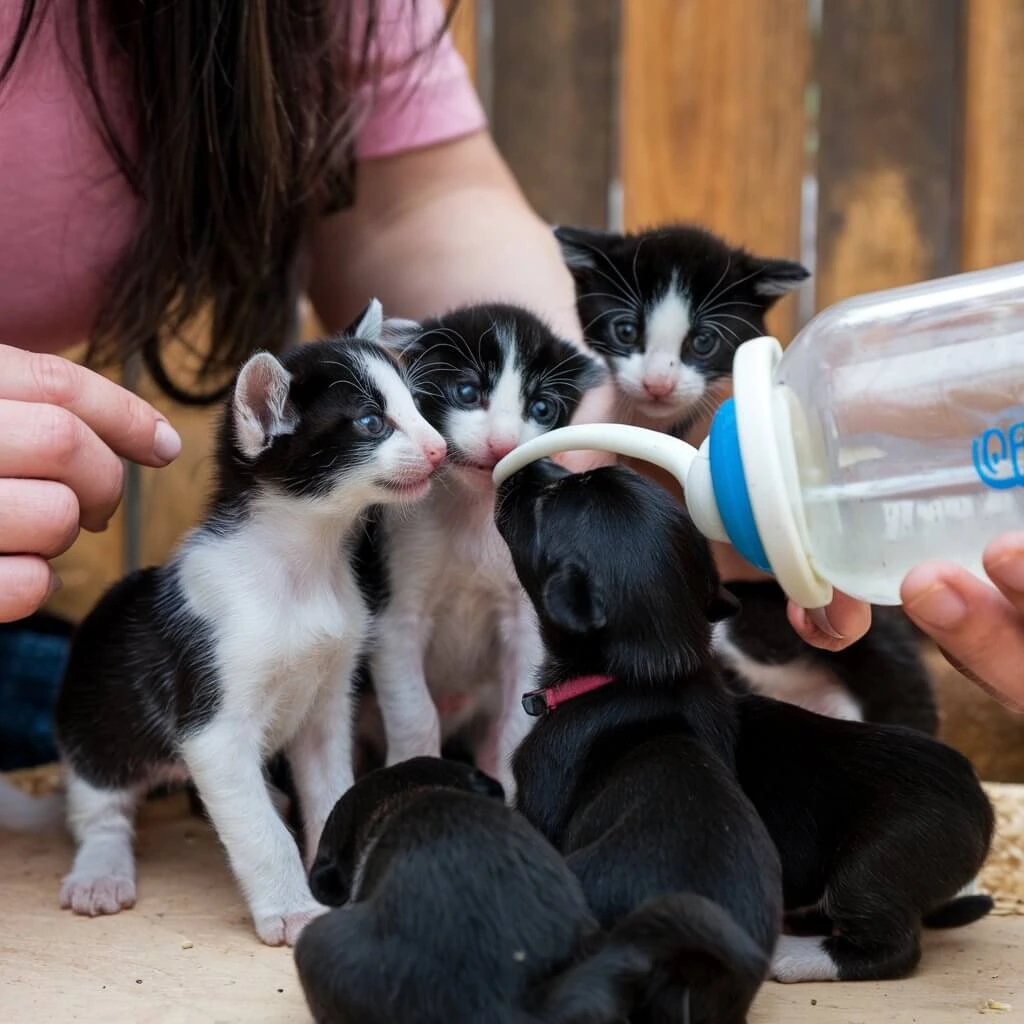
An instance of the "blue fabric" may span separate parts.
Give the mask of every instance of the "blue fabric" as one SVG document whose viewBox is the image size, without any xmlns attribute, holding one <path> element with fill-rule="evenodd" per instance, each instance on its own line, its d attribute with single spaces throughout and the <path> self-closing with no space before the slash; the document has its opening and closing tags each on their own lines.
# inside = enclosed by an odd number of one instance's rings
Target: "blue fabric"
<svg viewBox="0 0 1024 1024">
<path fill-rule="evenodd" d="M 0 771 L 14 770 L 51 762 L 57 759 L 53 730 L 53 709 L 68 652 L 70 627 L 51 619 L 41 623 L 31 619 L 0 628 Z"/>
<path fill-rule="evenodd" d="M 772 573 L 754 518 L 742 461 L 734 401 L 731 397 L 721 405 L 712 422 L 709 443 L 709 454 L 713 490 L 720 517 L 733 546 L 746 560 L 765 573 Z"/>
</svg>

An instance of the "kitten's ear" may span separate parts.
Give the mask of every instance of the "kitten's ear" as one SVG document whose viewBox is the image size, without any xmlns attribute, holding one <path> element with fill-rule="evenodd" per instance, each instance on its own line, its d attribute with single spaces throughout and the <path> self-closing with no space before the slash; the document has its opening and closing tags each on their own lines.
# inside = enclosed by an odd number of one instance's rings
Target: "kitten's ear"
<svg viewBox="0 0 1024 1024">
<path fill-rule="evenodd" d="M 560 247 L 563 261 L 571 271 L 584 271 L 597 269 L 598 253 L 603 252 L 611 238 L 616 237 L 608 233 L 587 229 L 557 225 L 552 229 Z"/>
<path fill-rule="evenodd" d="M 782 296 L 795 289 L 810 276 L 810 272 L 799 262 L 781 259 L 762 259 L 756 258 L 751 261 L 752 282 L 754 294 L 770 301 L 765 305 L 770 306 Z"/>
<path fill-rule="evenodd" d="M 541 597 L 544 615 L 550 622 L 571 633 L 586 634 L 603 628 L 607 621 L 603 599 L 598 589 L 588 577 L 583 567 L 574 563 L 565 563 L 556 567 L 544 582 Z"/>
<path fill-rule="evenodd" d="M 406 362 L 417 354 L 419 350 L 417 343 L 422 337 L 424 332 L 421 324 L 415 320 L 396 318 L 389 318 L 384 321 L 379 342 L 402 360 Z"/>
<path fill-rule="evenodd" d="M 376 343 L 381 339 L 382 326 L 384 321 L 382 303 L 376 298 L 372 298 L 356 319 L 345 329 L 344 334 L 363 340 Z"/>
<path fill-rule="evenodd" d="M 288 401 L 291 375 L 271 353 L 263 352 L 254 355 L 242 367 L 236 383 L 233 398 L 235 437 L 237 446 L 244 456 L 252 460 L 269 447 L 276 437 L 292 433 L 297 425 L 298 417 Z"/>
<path fill-rule="evenodd" d="M 735 617 L 741 611 L 741 604 L 737 597 L 728 590 L 724 585 L 720 585 L 710 601 L 707 610 L 708 621 L 714 623 Z"/>
</svg>

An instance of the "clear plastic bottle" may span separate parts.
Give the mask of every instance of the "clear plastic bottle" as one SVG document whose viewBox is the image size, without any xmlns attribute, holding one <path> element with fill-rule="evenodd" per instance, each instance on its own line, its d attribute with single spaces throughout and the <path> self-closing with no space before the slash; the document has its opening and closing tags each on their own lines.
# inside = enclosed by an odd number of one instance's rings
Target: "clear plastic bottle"
<svg viewBox="0 0 1024 1024">
<path fill-rule="evenodd" d="M 571 449 L 601 449 L 630 455 L 662 465 L 681 481 L 694 520 L 708 538 L 730 541 L 749 561 L 774 574 L 791 598 L 808 608 L 829 602 L 833 587 L 876 604 L 898 604 L 900 583 L 910 568 L 929 558 L 943 558 L 983 577 L 981 558 L 986 544 L 1005 531 L 1024 528 L 1024 262 L 852 298 L 822 311 L 801 330 L 785 352 L 775 338 L 758 338 L 739 347 L 734 364 L 734 398 L 723 405 L 700 452 L 668 436 L 623 425 L 574 426 L 539 437 L 511 454 L 494 471 L 499 480 L 535 457 Z"/>
</svg>

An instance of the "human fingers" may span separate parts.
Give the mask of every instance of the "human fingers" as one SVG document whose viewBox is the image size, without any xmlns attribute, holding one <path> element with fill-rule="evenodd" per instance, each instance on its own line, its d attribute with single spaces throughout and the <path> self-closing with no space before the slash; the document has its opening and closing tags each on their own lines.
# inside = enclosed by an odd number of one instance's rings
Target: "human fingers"
<svg viewBox="0 0 1024 1024">
<path fill-rule="evenodd" d="M 827 607 L 807 610 L 790 601 L 787 610 L 789 622 L 804 641 L 816 647 L 834 652 L 842 650 L 862 638 L 871 626 L 871 605 L 834 590 L 833 599 Z"/>
<path fill-rule="evenodd" d="M 968 678 L 1002 703 L 1016 710 L 1024 710 L 1024 621 L 1019 610 L 1004 594 L 958 566 L 936 561 L 917 566 L 907 574 L 900 589 L 904 609 L 909 618 L 934 640 L 948 661 Z"/>
<path fill-rule="evenodd" d="M 0 622 L 12 622 L 29 616 L 39 609 L 61 584 L 44 558 L 28 555 L 0 556 Z"/>
<path fill-rule="evenodd" d="M 983 556 L 983 563 L 986 573 L 1003 595 L 1015 608 L 1024 624 L 1024 530 L 1001 535 L 987 547 Z"/>
<path fill-rule="evenodd" d="M 50 480 L 0 479 L 0 555 L 32 554 L 51 559 L 67 550 L 79 534 L 79 503 L 74 491 L 64 484 Z"/>
<path fill-rule="evenodd" d="M 0 479 L 7 478 L 57 481 L 71 487 L 79 501 L 81 527 L 93 531 L 103 530 L 120 501 L 123 484 L 123 465 L 117 457 L 81 419 L 59 406 L 0 399 Z"/>
<path fill-rule="evenodd" d="M 31 353 L 0 344 L 0 399 L 46 404 L 65 409 L 80 419 L 118 455 L 148 466 L 161 467 L 174 460 L 181 451 L 181 438 L 161 414 L 147 402 L 103 376 L 56 355 Z"/>
</svg>

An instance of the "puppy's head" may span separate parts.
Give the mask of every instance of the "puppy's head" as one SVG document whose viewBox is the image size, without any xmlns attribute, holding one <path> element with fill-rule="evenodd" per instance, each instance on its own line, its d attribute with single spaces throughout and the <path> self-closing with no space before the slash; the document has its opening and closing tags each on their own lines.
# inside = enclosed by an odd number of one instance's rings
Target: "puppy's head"
<svg viewBox="0 0 1024 1024">
<path fill-rule="evenodd" d="M 471 765 L 439 758 L 417 757 L 392 766 L 371 771 L 361 778 L 339 799 L 325 823 L 309 878 L 310 887 L 314 898 L 328 906 L 340 906 L 349 900 L 354 874 L 362 851 L 390 814 L 400 797 L 412 791 L 427 788 L 455 789 L 502 801 L 506 798 L 501 784 Z"/>
<path fill-rule="evenodd" d="M 571 672 L 608 672 L 624 678 L 647 679 L 681 675 L 694 671 L 709 656 L 710 624 L 733 615 L 739 604 L 721 585 L 709 546 L 684 509 L 666 490 L 634 471 L 616 466 L 574 475 L 547 460 L 539 460 L 513 475 L 498 490 L 496 525 L 510 549 L 517 574 L 538 615 L 548 652 Z"/>
</svg>

